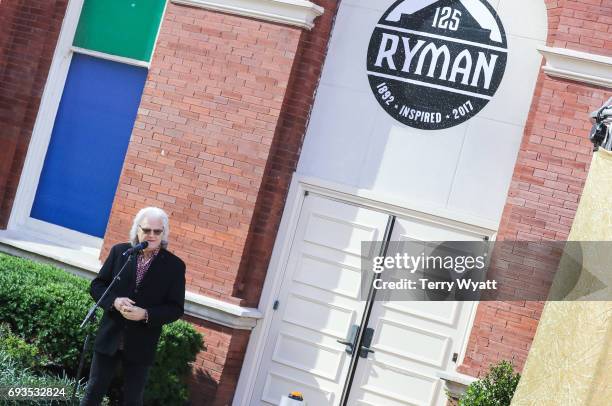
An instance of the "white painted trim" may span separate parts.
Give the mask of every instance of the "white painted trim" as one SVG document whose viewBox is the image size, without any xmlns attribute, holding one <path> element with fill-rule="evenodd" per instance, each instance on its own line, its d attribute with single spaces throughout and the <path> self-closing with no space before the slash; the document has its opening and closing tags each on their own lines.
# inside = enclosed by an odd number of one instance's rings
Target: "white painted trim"
<svg viewBox="0 0 612 406">
<path fill-rule="evenodd" d="M 50 234 L 42 234 L 32 230 L 21 229 L 19 230 L 0 230 L 0 244 L 3 250 L 15 255 L 29 257 L 60 265 L 66 264 L 79 270 L 78 274 L 81 276 L 86 276 L 96 274 L 101 266 L 99 259 L 100 247 L 85 246 L 64 240 L 59 236 L 54 236 Z M 11 250 L 7 250 L 6 247 L 11 247 Z"/>
<path fill-rule="evenodd" d="M 443 380 L 446 388 L 453 397 L 458 398 L 466 392 L 467 386 L 478 379 L 470 376 L 456 372 L 437 371 L 436 374 L 439 378 Z"/>
<path fill-rule="evenodd" d="M 546 58 L 546 64 L 542 69 L 550 76 L 557 77 L 600 86 L 608 88 L 612 88 L 612 57 L 582 52 L 569 49 L 542 46 L 537 49 Z"/>
<path fill-rule="evenodd" d="M 157 49 L 157 47 L 162 28 L 162 25 L 165 19 L 166 14 L 168 9 L 168 3 L 169 2 L 165 1 L 164 8 L 161 15 L 159 23 L 157 32 L 155 38 L 149 61 L 149 69 L 153 59 L 153 58 Z"/>
<path fill-rule="evenodd" d="M 150 62 L 143 61 L 135 59 L 119 56 L 109 54 L 102 52 L 71 46 L 71 51 L 75 53 L 86 55 L 94 57 L 101 59 L 108 60 L 120 63 L 138 67 L 142 67 L 148 69 L 150 68 Z"/>
<path fill-rule="evenodd" d="M 62 95 L 72 56 L 71 48 L 84 0 L 70 0 L 68 4 L 58 40 L 42 96 L 40 105 L 20 179 L 7 228 L 15 230 L 25 226 L 26 221 L 29 217 L 40 177 L 60 101 Z"/>
<path fill-rule="evenodd" d="M 450 373 L 445 371 L 441 371 L 436 373 L 437 376 L 442 379 L 448 381 L 455 382 L 462 385 L 466 386 L 477 380 L 477 378 L 467 375 L 459 373 Z"/>
<path fill-rule="evenodd" d="M 246 330 L 252 330 L 256 325 L 258 320 L 264 316 L 258 309 L 243 307 L 206 296 L 187 291 L 185 299 L 185 313 L 192 316 L 235 329 Z"/>
<path fill-rule="evenodd" d="M 60 245 L 80 246 L 84 248 L 95 250 L 98 256 L 103 243 L 103 239 L 98 237 L 93 236 L 50 223 L 29 217 L 24 221 L 23 226 L 19 231 L 50 241 L 56 242 Z"/>
<path fill-rule="evenodd" d="M 463 302 L 470 305 L 470 312 L 469 317 L 467 321 L 466 326 L 463 337 L 462 336 L 461 346 L 458 352 L 458 358 L 455 364 L 455 368 L 463 364 L 467 352 L 469 341 L 470 336 L 473 329 L 476 315 L 478 307 L 481 302 Z"/>
<path fill-rule="evenodd" d="M 323 14 L 324 9 L 308 0 L 171 0 L 172 3 L 207 9 L 232 14 L 244 16 L 267 21 L 295 26 L 309 30 L 313 28 L 315 18 Z"/>
<path fill-rule="evenodd" d="M 494 235 L 497 231 L 499 224 L 494 220 L 456 212 L 439 206 L 427 205 L 420 202 L 412 202 L 376 192 L 344 185 L 296 173 L 298 180 L 306 190 L 315 192 L 379 211 L 410 218 L 421 218 L 436 223 L 456 228 L 458 223 L 468 231 L 490 236 Z"/>
<path fill-rule="evenodd" d="M 414 206 L 406 208 L 406 202 L 384 197 L 378 194 L 328 182 L 314 178 L 306 177 L 296 173 L 293 177 L 272 254 L 258 308 L 263 316 L 251 334 L 233 401 L 232 406 L 249 406 L 257 375 L 259 371 L 273 316 L 272 306 L 280 291 L 302 206 L 306 192 L 312 192 L 330 198 L 379 211 L 410 218 L 425 219 L 431 222 L 488 236 L 492 239 L 495 235 L 498 225 L 490 220 L 458 215 L 448 211 Z M 466 338 L 472 329 L 477 303 L 473 303 L 467 328 Z M 468 341 L 464 339 L 462 357 Z"/>
<path fill-rule="evenodd" d="M 273 317 L 273 304 L 279 293 L 293 241 L 298 221 L 305 195 L 305 190 L 294 175 L 291 183 L 278 232 L 275 241 L 258 308 L 263 316 L 251 334 L 233 400 L 232 406 L 249 406 L 252 395 L 255 388 L 255 383 L 267 340 Z"/>
</svg>

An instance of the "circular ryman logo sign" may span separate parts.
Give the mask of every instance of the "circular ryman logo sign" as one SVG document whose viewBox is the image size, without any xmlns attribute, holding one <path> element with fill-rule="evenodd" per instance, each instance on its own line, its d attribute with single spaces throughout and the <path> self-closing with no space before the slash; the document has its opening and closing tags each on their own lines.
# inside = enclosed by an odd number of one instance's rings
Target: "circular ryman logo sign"
<svg viewBox="0 0 612 406">
<path fill-rule="evenodd" d="M 383 15 L 376 26 L 370 40 L 367 59 L 367 71 L 371 88 L 375 98 L 390 116 L 411 127 L 429 130 L 444 129 L 460 124 L 477 114 L 493 97 L 503 77 L 507 59 L 507 42 L 504 29 L 498 16 L 486 0 L 400 0 L 393 4 Z"/>
</svg>

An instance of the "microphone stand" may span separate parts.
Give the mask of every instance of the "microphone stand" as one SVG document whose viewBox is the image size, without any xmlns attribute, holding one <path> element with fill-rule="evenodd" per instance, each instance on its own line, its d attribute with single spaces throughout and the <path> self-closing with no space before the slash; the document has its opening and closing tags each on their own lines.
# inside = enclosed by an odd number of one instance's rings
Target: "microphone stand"
<svg viewBox="0 0 612 406">
<path fill-rule="evenodd" d="M 112 289 L 116 282 L 121 279 L 120 277 L 125 268 L 131 261 L 133 257 L 137 255 L 139 251 L 137 250 L 131 252 L 127 260 L 120 270 L 115 276 L 100 298 L 89 310 L 85 318 L 79 327 L 81 329 L 89 323 L 89 322 L 94 323 L 96 318 L 95 313 L 100 306 L 100 304 Z M 79 380 L 84 366 L 85 355 L 89 346 L 91 331 L 88 330 L 84 343 L 79 363 L 76 380 L 71 398 L 71 404 L 75 404 L 77 389 L 79 384 Z"/>
</svg>

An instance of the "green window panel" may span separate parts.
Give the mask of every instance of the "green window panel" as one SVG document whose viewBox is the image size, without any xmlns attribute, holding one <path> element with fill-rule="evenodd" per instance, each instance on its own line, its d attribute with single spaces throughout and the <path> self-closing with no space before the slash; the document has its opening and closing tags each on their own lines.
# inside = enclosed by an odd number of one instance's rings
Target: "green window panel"
<svg viewBox="0 0 612 406">
<path fill-rule="evenodd" d="M 165 4 L 165 0 L 85 0 L 80 17 L 73 44 L 78 47 L 143 61 L 150 61 L 151 56 Z"/>
</svg>

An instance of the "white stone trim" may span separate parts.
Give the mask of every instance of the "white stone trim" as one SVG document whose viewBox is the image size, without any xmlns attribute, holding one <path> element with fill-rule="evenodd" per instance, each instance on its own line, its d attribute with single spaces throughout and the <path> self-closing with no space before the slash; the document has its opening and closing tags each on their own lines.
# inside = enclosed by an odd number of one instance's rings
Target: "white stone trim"
<svg viewBox="0 0 612 406">
<path fill-rule="evenodd" d="M 243 307 L 206 296 L 187 291 L 185 299 L 185 313 L 192 316 L 235 329 L 246 330 L 252 330 L 256 325 L 258 320 L 264 316 L 258 309 Z"/>
<path fill-rule="evenodd" d="M 453 398 L 458 398 L 464 394 L 468 386 L 472 383 L 477 380 L 477 378 L 467 375 L 456 372 L 439 371 L 435 374 L 442 380 L 443 380 L 447 390 Z"/>
<path fill-rule="evenodd" d="M 304 28 L 309 30 L 313 28 L 315 18 L 323 14 L 324 9 L 308 0 L 171 0 L 172 3 L 196 7 L 233 14 Z"/>
<path fill-rule="evenodd" d="M 538 48 L 539 52 L 543 55 L 546 60 L 546 64 L 542 69 L 550 76 L 557 77 L 600 86 L 608 88 L 612 88 L 612 57 L 582 52 L 569 49 L 559 48 L 554 48 L 543 46 Z"/>
<path fill-rule="evenodd" d="M 64 239 L 59 235 L 44 234 L 41 232 L 23 228 L 19 230 L 0 230 L 0 250 L 14 255 L 26 257 L 46 262 L 61 265 L 68 265 L 71 269 L 76 268 L 80 270 L 79 275 L 83 276 L 92 275 L 99 271 L 101 264 L 98 258 L 100 253 L 100 246 L 95 247 L 87 246 Z"/>
<path fill-rule="evenodd" d="M 143 61 L 131 58 L 123 57 L 109 54 L 102 52 L 91 50 L 86 49 L 78 47 L 72 46 L 71 51 L 75 53 L 86 55 L 102 59 L 129 65 L 149 69 L 150 67 L 150 62 Z"/>
<path fill-rule="evenodd" d="M 99 260 L 100 250 L 56 239 L 51 240 L 46 236 L 32 232 L 1 230 L 0 235 L 0 251 L 22 257 L 26 257 L 39 262 L 49 263 L 67 270 L 82 277 L 93 279 L 98 272 L 102 264 Z M 234 329 L 247 330 L 252 330 L 263 316 L 259 309 L 243 307 L 187 291 L 185 301 L 185 314 Z"/>
</svg>

